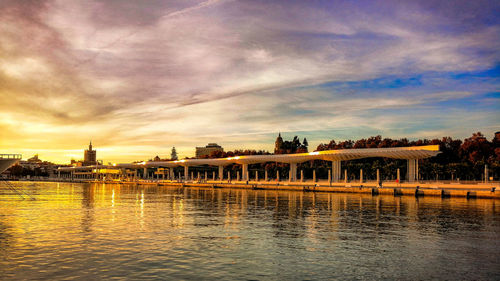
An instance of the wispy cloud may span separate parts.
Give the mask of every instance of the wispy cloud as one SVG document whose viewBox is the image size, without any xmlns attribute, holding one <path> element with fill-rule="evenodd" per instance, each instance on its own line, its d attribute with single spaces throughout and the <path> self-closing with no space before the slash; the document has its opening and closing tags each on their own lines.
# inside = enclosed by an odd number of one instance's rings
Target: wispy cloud
<svg viewBox="0 0 500 281">
<path fill-rule="evenodd" d="M 471 129 L 445 116 L 469 120 L 471 127 L 493 131 L 498 122 L 488 116 L 498 116 L 498 108 L 482 105 L 460 116 L 467 102 L 498 103 L 498 97 L 485 97 L 481 94 L 498 91 L 498 68 L 500 44 L 499 5 L 496 1 L 453 1 L 446 4 L 433 1 L 315 1 L 148 1 L 6 1 L 0 4 L 0 110 L 2 114 L 0 129 L 9 134 L 2 134 L 1 149 L 10 151 L 22 148 L 39 149 L 53 145 L 71 149 L 82 146 L 91 137 L 103 147 L 122 147 L 108 152 L 105 157 L 119 158 L 119 152 L 136 157 L 142 153 L 160 151 L 175 144 L 184 154 L 190 154 L 193 146 L 212 140 L 235 147 L 257 146 L 270 148 L 269 137 L 278 130 L 303 132 L 318 141 L 332 137 L 340 130 L 353 136 L 381 132 L 389 134 L 426 135 L 448 130 L 461 137 L 467 135 Z M 473 74 L 487 69 L 497 69 L 495 74 L 485 77 Z M 47 156 L 62 159 L 61 153 Z M 131 151 L 135 145 L 148 147 Z M 458 78 L 453 74 L 469 74 Z"/>
</svg>

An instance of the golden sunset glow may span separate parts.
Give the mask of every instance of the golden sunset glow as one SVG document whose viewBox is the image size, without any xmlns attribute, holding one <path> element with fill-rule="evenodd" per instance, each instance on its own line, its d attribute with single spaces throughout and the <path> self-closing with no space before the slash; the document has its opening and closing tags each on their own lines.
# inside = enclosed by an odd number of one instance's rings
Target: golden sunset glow
<svg viewBox="0 0 500 281">
<path fill-rule="evenodd" d="M 422 3 L 379 4 L 383 7 L 345 2 L 312 3 L 308 2 L 276 3 L 216 0 L 204 1 L 147 1 L 142 3 L 123 1 L 47 1 L 3 1 L 0 7 L 0 153 L 21 153 L 25 159 L 37 154 L 44 160 L 62 163 L 80 159 L 87 144 L 92 140 L 99 160 L 112 163 L 145 161 L 156 156 L 166 158 L 175 145 L 180 158 L 193 157 L 195 147 L 216 142 L 227 150 L 241 149 L 272 150 L 275 136 L 280 131 L 287 137 L 307 137 L 313 148 L 332 139 L 355 139 L 376 135 L 398 138 L 437 138 L 448 135 L 463 139 L 478 130 L 489 136 L 498 130 L 498 25 L 489 11 L 495 11 L 491 3 L 451 5 L 445 9 Z"/>
</svg>

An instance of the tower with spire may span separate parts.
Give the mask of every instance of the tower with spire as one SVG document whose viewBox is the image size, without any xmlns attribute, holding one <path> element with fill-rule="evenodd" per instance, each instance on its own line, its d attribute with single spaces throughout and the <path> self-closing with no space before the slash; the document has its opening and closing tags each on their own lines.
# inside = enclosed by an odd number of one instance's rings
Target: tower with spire
<svg viewBox="0 0 500 281">
<path fill-rule="evenodd" d="M 283 140 L 281 136 L 281 135 L 280 131 L 279 134 L 275 142 L 275 147 L 274 152 L 275 154 L 280 153 L 280 151 L 282 148 L 283 144 Z"/>
<path fill-rule="evenodd" d="M 92 144 L 90 140 L 90 143 L 88 149 L 84 151 L 84 158 L 83 165 L 87 166 L 90 165 L 95 165 L 97 164 L 96 155 L 96 150 L 93 150 Z"/>
<path fill-rule="evenodd" d="M 178 160 L 178 156 L 175 148 L 174 146 L 171 151 L 171 160 Z"/>
</svg>

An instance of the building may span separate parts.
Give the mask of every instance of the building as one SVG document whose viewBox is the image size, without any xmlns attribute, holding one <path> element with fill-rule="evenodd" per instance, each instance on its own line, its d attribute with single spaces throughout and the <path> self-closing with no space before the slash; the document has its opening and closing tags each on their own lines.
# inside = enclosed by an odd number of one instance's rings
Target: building
<svg viewBox="0 0 500 281">
<path fill-rule="evenodd" d="M 426 145 L 426 146 L 375 148 L 346 149 L 334 150 L 317 151 L 306 153 L 280 154 L 260 155 L 242 155 L 234 157 L 228 157 L 204 159 L 186 159 L 174 161 L 147 162 L 118 164 L 111 166 L 102 167 L 108 169 L 129 169 L 144 170 L 144 174 L 147 179 L 148 175 L 148 169 L 155 168 L 169 169 L 170 178 L 175 178 L 176 175 L 174 169 L 178 169 L 182 167 L 184 170 L 183 177 L 179 174 L 177 179 L 195 179 L 193 171 L 189 171 L 189 167 L 199 167 L 205 165 L 211 166 L 218 169 L 218 179 L 224 180 L 224 167 L 233 164 L 238 165 L 232 167 L 240 167 L 241 177 L 236 177 L 248 182 L 251 178 L 249 171 L 249 165 L 260 164 L 264 164 L 270 162 L 278 162 L 289 166 L 288 181 L 292 182 L 301 181 L 305 179 L 301 168 L 300 177 L 298 175 L 298 164 L 318 160 L 331 162 L 329 172 L 329 182 L 340 182 L 342 175 L 342 167 L 341 162 L 357 159 L 379 157 L 407 160 L 407 175 L 404 179 L 408 182 L 413 182 L 418 181 L 418 160 L 435 156 L 440 153 L 439 149 L 439 145 Z M 58 170 L 67 174 L 83 171 L 91 171 L 92 167 L 65 167 Z M 215 144 L 210 144 L 199 151 L 206 151 L 207 147 L 212 147 L 213 152 L 223 148 Z M 276 170 L 276 180 L 280 182 L 280 171 Z M 359 183 L 364 183 L 363 176 L 361 169 Z M 344 181 L 348 181 L 347 172 L 344 168 Z M 264 178 L 265 182 L 269 180 L 266 168 Z M 313 182 L 317 181 L 315 169 L 313 171 Z M 397 179 L 400 183 L 400 174 L 399 169 L 394 173 L 397 173 Z M 230 182 L 232 176 L 229 174 L 227 178 Z M 215 178 L 215 172 L 214 170 L 211 177 Z M 201 177 L 198 169 L 198 174 L 197 179 Z M 258 181 L 257 173 L 255 175 L 256 181 Z M 208 179 L 206 173 L 204 179 Z"/>
<path fill-rule="evenodd" d="M 6 176 L 10 178 L 10 176 L 19 178 L 21 177 L 25 177 L 29 178 L 34 177 L 52 177 L 56 175 L 58 169 L 61 165 L 54 164 L 48 161 L 44 161 L 40 159 L 38 154 L 37 154 L 27 160 L 21 160 L 11 169 L 5 172 Z"/>
<path fill-rule="evenodd" d="M 178 160 L 178 157 L 175 147 L 173 147 L 171 153 L 171 160 Z"/>
<path fill-rule="evenodd" d="M 27 160 L 28 163 L 42 163 L 43 161 L 39 159 L 39 156 L 40 155 L 36 154 L 35 155 Z"/>
<path fill-rule="evenodd" d="M 275 154 L 279 153 L 282 148 L 283 148 L 283 140 L 280 133 L 279 134 L 275 142 L 275 146 L 274 151 Z"/>
<path fill-rule="evenodd" d="M 203 147 L 196 147 L 196 158 L 201 158 L 205 156 L 209 156 L 212 152 L 218 151 L 222 152 L 224 151 L 223 148 L 215 143 L 210 143 L 207 146 Z"/>
<path fill-rule="evenodd" d="M 96 150 L 93 150 L 92 148 L 92 144 L 90 141 L 89 147 L 88 149 L 84 151 L 84 159 L 83 164 L 84 166 L 95 165 L 97 164 L 96 154 Z"/>
</svg>

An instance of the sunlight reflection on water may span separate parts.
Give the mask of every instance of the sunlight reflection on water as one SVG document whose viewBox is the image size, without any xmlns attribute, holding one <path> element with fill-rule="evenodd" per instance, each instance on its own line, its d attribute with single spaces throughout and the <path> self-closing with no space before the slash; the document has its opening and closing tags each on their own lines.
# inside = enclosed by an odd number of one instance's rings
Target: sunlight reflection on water
<svg viewBox="0 0 500 281">
<path fill-rule="evenodd" d="M 117 278 L 138 279 L 333 279 L 494 279 L 500 277 L 499 260 L 500 223 L 498 202 L 491 200 L 479 200 L 377 196 L 353 194 L 309 193 L 281 191 L 146 187 L 129 185 L 77 184 L 61 183 L 14 183 L 18 188 L 35 197 L 36 201 L 24 200 L 0 184 L 0 279 L 76 279 L 85 280 Z"/>
</svg>

